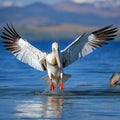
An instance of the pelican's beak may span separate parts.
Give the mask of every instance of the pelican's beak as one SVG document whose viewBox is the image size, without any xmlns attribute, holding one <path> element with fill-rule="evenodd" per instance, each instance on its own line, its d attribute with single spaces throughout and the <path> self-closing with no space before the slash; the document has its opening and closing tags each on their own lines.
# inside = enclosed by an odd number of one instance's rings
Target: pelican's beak
<svg viewBox="0 0 120 120">
<path fill-rule="evenodd" d="M 62 67 L 59 54 L 58 50 L 56 50 L 55 53 L 55 55 L 58 67 L 61 68 L 62 68 Z"/>
</svg>

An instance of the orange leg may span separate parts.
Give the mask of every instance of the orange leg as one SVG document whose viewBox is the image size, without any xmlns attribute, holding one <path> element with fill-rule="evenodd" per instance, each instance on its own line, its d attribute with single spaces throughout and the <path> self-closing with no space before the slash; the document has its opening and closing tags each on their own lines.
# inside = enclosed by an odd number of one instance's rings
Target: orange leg
<svg viewBox="0 0 120 120">
<path fill-rule="evenodd" d="M 53 84 L 52 79 L 50 79 L 50 91 L 54 91 L 55 87 L 54 82 Z"/>
<path fill-rule="evenodd" d="M 60 82 L 59 86 L 60 90 L 63 90 L 64 88 L 63 79 L 61 79 Z"/>
</svg>

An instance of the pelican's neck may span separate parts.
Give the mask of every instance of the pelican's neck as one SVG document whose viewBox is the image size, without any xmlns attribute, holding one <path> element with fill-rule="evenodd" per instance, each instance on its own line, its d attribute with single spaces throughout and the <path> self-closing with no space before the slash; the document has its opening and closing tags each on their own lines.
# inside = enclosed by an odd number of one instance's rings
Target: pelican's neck
<svg viewBox="0 0 120 120">
<path fill-rule="evenodd" d="M 54 42 L 52 45 L 52 54 L 51 54 L 52 56 L 52 60 L 57 63 L 58 67 L 61 68 L 62 68 L 62 66 L 59 53 L 61 52 L 59 52 L 58 43 Z"/>
</svg>

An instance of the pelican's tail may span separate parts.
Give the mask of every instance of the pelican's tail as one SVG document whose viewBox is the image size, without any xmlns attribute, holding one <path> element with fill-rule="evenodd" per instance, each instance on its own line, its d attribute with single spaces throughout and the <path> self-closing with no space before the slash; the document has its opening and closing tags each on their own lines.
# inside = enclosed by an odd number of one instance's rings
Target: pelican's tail
<svg viewBox="0 0 120 120">
<path fill-rule="evenodd" d="M 65 82 L 72 76 L 68 74 L 63 74 L 63 82 Z M 49 82 L 49 76 L 48 75 L 41 78 L 41 80 L 43 80 L 47 82 Z"/>
<path fill-rule="evenodd" d="M 63 77 L 63 82 L 65 82 L 72 76 L 68 74 L 64 74 Z"/>
</svg>

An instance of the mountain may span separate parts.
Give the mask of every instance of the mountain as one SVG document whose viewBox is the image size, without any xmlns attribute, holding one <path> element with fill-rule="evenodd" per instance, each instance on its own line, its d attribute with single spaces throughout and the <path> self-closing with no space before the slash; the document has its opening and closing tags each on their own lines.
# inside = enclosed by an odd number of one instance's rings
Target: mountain
<svg viewBox="0 0 120 120">
<path fill-rule="evenodd" d="M 119 19 L 120 19 L 119 11 L 120 8 L 114 8 L 116 9 L 110 8 L 106 8 L 102 9 L 100 8 L 96 8 L 89 4 L 78 4 L 71 2 L 65 2 L 57 3 L 53 5 L 44 4 L 39 2 L 26 6 L 22 7 L 15 6 L 5 7 L 1 7 L 0 10 L 0 24 L 11 23 L 11 22 L 17 24 L 18 26 L 41 25 L 47 25 L 66 24 L 79 24 L 89 26 L 98 26 L 112 24 L 120 25 Z"/>
<path fill-rule="evenodd" d="M 115 7 L 115 3 L 114 6 L 110 5 L 112 6 L 107 6 L 105 1 L 104 0 L 105 3 L 102 2 L 104 1 L 99 2 L 100 1 L 95 1 L 95 2 L 94 4 L 85 2 L 83 3 L 67 2 L 62 2 L 54 4 L 54 8 L 61 11 L 66 11 L 76 13 L 85 13 L 83 14 L 92 13 L 98 15 L 102 17 L 107 17 L 105 18 L 110 17 L 116 17 L 120 16 L 120 11 L 119 13 L 120 9 L 120 5 Z M 106 8 L 105 6 L 106 4 Z"/>
<path fill-rule="evenodd" d="M 49 6 L 45 4 L 39 3 L 35 2 L 37 3 L 32 4 L 28 6 L 20 7 L 16 6 L 4 7 L 0 8 L 0 19 L 1 17 L 0 22 L 1 24 L 5 24 L 6 22 L 11 23 L 11 22 L 21 26 L 21 25 L 24 26 L 35 25 L 42 24 L 42 25 L 46 24 L 50 22 L 49 19 L 49 13 L 51 14 L 53 11 L 53 9 Z"/>
</svg>

